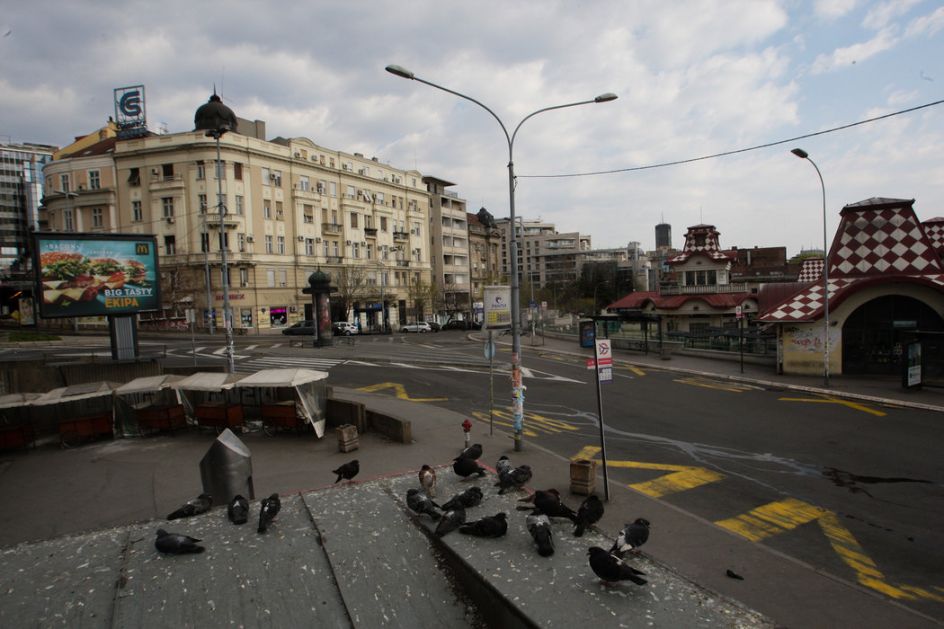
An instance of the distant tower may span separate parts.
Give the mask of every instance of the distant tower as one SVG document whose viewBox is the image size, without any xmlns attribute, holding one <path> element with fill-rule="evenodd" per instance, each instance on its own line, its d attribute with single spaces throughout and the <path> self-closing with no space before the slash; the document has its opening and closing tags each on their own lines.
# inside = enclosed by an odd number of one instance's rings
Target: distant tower
<svg viewBox="0 0 944 629">
<path fill-rule="evenodd" d="M 663 222 L 655 226 L 655 231 L 656 249 L 671 249 L 671 225 Z"/>
</svg>

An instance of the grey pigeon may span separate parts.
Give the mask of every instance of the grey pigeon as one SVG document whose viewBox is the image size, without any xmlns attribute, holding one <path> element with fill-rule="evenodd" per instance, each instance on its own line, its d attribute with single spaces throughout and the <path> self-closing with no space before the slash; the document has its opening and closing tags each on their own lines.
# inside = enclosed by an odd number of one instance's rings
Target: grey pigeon
<svg viewBox="0 0 944 629">
<path fill-rule="evenodd" d="M 435 530 L 435 535 L 441 537 L 456 529 L 465 523 L 466 517 L 465 510 L 461 507 L 445 512 L 439 522 Z"/>
<path fill-rule="evenodd" d="M 424 493 L 420 489 L 410 488 L 407 493 L 407 505 L 412 511 L 418 514 L 425 514 L 436 520 L 440 519 L 441 515 L 437 510 L 438 505 Z"/>
<path fill-rule="evenodd" d="M 277 493 L 273 493 L 269 497 L 262 500 L 261 504 L 258 528 L 258 533 L 265 533 L 269 525 L 279 512 L 281 505 L 279 497 Z"/>
<path fill-rule="evenodd" d="M 513 469 L 512 463 L 508 457 L 503 454 L 496 463 L 495 468 L 498 475 L 509 472 Z"/>
<path fill-rule="evenodd" d="M 469 478 L 472 474 L 476 474 L 480 477 L 485 476 L 486 470 L 479 465 L 476 460 L 460 457 L 455 459 L 453 465 L 453 469 L 456 474 L 464 478 Z"/>
<path fill-rule="evenodd" d="M 534 513 L 547 515 L 549 517 L 554 517 L 567 518 L 576 524 L 577 517 L 574 511 L 562 503 L 558 490 L 552 488 L 547 490 L 536 490 L 532 496 L 519 500 L 522 502 L 532 502 L 534 505 Z"/>
<path fill-rule="evenodd" d="M 629 580 L 639 585 L 643 585 L 648 582 L 640 576 L 645 574 L 623 562 L 620 558 L 599 547 L 591 547 L 588 551 L 590 567 L 597 576 L 606 583 L 612 583 L 624 580 Z"/>
<path fill-rule="evenodd" d="M 446 511 L 459 507 L 466 508 L 470 508 L 479 505 L 483 498 L 483 493 L 481 489 L 477 487 L 472 487 L 459 494 L 458 494 L 442 505 L 442 509 Z"/>
<path fill-rule="evenodd" d="M 464 524 L 459 529 L 459 533 L 480 537 L 489 537 L 494 538 L 504 536 L 507 531 L 507 513 L 501 512 L 494 516 L 482 518 L 478 520 Z"/>
<path fill-rule="evenodd" d="M 528 515 L 526 519 L 526 525 L 528 530 L 535 542 L 539 554 L 545 557 L 553 555 L 554 551 L 552 531 L 550 521 L 546 515 L 541 514 L 539 515 Z"/>
<path fill-rule="evenodd" d="M 339 482 L 343 479 L 351 481 L 359 472 L 359 461 L 356 459 L 342 465 L 331 472 L 338 475 L 335 483 Z"/>
<path fill-rule="evenodd" d="M 173 520 L 202 514 L 206 512 L 211 508 L 213 500 L 211 496 L 203 492 L 195 499 L 189 501 L 184 505 L 167 516 L 167 520 Z"/>
<path fill-rule="evenodd" d="M 625 552 L 630 551 L 636 552 L 640 546 L 648 540 L 650 523 L 645 518 L 638 518 L 633 522 L 625 525 L 624 529 L 620 532 L 610 552 L 622 557 Z"/>
<path fill-rule="evenodd" d="M 576 519 L 574 535 L 581 538 L 586 528 L 594 524 L 600 520 L 604 513 L 604 506 L 602 501 L 595 494 L 587 497 L 578 509 Z"/>
<path fill-rule="evenodd" d="M 465 449 L 461 452 L 457 458 L 465 458 L 475 460 L 479 459 L 482 455 L 483 451 L 482 444 L 476 443 Z"/>
<path fill-rule="evenodd" d="M 531 467 L 527 465 L 521 465 L 504 474 L 499 475 L 499 482 L 495 485 L 500 487 L 499 494 L 503 494 L 510 489 L 521 489 L 532 477 Z"/>
<path fill-rule="evenodd" d="M 202 540 L 180 534 L 170 533 L 162 529 L 158 529 L 155 544 L 156 549 L 162 553 L 171 554 L 192 554 L 201 553 L 205 551 L 204 547 L 198 545 Z"/>
<path fill-rule="evenodd" d="M 248 521 L 249 509 L 249 503 L 247 499 L 241 495 L 236 495 L 228 505 L 227 512 L 229 520 L 234 524 L 240 525 L 245 523 Z"/>
</svg>

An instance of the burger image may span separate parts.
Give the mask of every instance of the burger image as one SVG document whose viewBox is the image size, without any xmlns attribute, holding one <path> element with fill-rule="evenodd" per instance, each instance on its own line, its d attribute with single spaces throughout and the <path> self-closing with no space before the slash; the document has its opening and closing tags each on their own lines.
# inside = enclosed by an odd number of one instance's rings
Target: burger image
<svg viewBox="0 0 944 629">
<path fill-rule="evenodd" d="M 123 270 L 122 266 L 118 261 L 111 258 L 94 258 L 89 261 L 90 270 L 94 275 L 101 276 L 110 276 Z"/>
<path fill-rule="evenodd" d="M 53 251 L 44 253 L 40 257 L 42 278 L 44 282 L 67 282 L 74 281 L 78 278 L 91 275 L 89 260 L 79 253 L 70 253 Z"/>
<path fill-rule="evenodd" d="M 134 259 L 126 261 L 124 268 L 124 270 L 129 282 L 139 285 L 146 283 L 146 268 L 143 263 Z"/>
</svg>

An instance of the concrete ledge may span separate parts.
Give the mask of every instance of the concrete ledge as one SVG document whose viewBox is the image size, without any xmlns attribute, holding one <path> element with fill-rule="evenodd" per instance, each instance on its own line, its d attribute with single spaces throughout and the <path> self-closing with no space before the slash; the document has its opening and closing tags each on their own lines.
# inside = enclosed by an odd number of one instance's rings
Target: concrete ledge
<svg viewBox="0 0 944 629">
<path fill-rule="evenodd" d="M 366 414 L 366 422 L 369 429 L 380 433 L 397 442 L 407 444 L 412 442 L 412 426 L 411 422 L 392 415 L 367 409 Z"/>
<path fill-rule="evenodd" d="M 333 428 L 346 424 L 355 426 L 359 434 L 365 432 L 367 426 L 365 405 L 361 403 L 336 399 L 328 394 L 326 413 L 326 423 L 328 427 Z"/>
</svg>

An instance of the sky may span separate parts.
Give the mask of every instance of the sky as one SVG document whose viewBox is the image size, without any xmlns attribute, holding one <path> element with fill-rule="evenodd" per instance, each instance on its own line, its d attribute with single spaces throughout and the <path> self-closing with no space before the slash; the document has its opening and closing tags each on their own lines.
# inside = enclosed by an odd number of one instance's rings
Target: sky
<svg viewBox="0 0 944 629">
<path fill-rule="evenodd" d="M 630 170 L 783 141 L 944 99 L 944 4 L 939 0 L 744 0 L 500 1 L 452 2 L 441 0 L 280 2 L 228 0 L 125 2 L 74 0 L 3 1 L 0 13 L 0 140 L 63 145 L 102 126 L 114 112 L 113 89 L 143 83 L 149 128 L 173 133 L 193 130 L 193 111 L 216 89 L 239 117 L 266 121 L 268 137 L 305 137 L 326 148 L 377 157 L 381 162 L 448 180 L 473 213 L 483 206 L 497 217 L 509 216 L 508 141 L 495 117 L 476 103 L 385 71 L 387 64 L 401 65 L 427 81 L 471 97 L 492 111 L 511 135 L 521 120 L 539 109 L 583 101 L 611 91 L 619 99 L 543 112 L 527 120 L 513 138 L 517 217 L 555 222 L 558 231 L 590 234 L 594 248 L 624 247 L 631 240 L 653 249 L 655 224 L 670 223 L 674 247 L 682 247 L 686 227 L 706 222 L 718 228 L 722 247 L 786 246 L 788 255 L 823 246 L 823 192 L 814 165 L 789 153 L 794 146 L 805 149 L 822 174 L 826 195 L 826 233 L 831 244 L 842 206 L 874 197 L 914 199 L 920 221 L 944 214 L 944 104 L 789 143 L 675 166 Z M 622 170 L 611 174 L 545 177 Z"/>
</svg>

